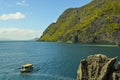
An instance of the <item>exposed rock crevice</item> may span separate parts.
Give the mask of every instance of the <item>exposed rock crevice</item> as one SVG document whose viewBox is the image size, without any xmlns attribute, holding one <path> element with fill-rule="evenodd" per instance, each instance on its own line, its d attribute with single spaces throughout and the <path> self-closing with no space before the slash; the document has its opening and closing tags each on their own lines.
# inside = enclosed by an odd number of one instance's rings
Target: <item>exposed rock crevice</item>
<svg viewBox="0 0 120 80">
<path fill-rule="evenodd" d="M 96 54 L 98 55 L 92 55 L 88 56 L 88 58 L 81 61 L 77 72 L 77 80 L 120 80 L 120 61 L 118 64 L 116 69 L 115 66 L 114 67 L 117 57 L 112 58 L 108 58 L 107 56 L 100 54 Z"/>
</svg>

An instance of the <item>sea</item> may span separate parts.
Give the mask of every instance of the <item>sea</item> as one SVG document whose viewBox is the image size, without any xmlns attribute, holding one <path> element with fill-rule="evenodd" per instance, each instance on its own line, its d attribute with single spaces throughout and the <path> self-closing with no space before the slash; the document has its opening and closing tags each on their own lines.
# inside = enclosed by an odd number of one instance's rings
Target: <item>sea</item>
<svg viewBox="0 0 120 80">
<path fill-rule="evenodd" d="M 116 46 L 117 45 L 105 44 L 95 44 L 91 43 L 87 44 L 73 43 L 68 43 L 50 42 L 45 42 L 27 41 L 0 41 L 0 80 L 76 80 L 77 72 L 80 61 L 87 58 L 87 56 L 97 54 L 103 54 L 108 56 L 109 57 L 114 57 L 118 56 L 117 62 L 118 61 L 120 61 L 120 47 Z M 20 69 L 23 64 L 28 64 L 26 63 L 30 63 L 34 65 L 34 69 L 33 72 L 29 73 L 20 73 Z"/>
</svg>

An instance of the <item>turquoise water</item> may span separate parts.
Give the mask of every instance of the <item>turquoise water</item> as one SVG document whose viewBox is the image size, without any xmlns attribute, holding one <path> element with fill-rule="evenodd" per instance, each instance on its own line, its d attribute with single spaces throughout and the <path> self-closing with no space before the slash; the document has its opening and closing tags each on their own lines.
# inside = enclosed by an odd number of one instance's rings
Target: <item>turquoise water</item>
<svg viewBox="0 0 120 80">
<path fill-rule="evenodd" d="M 85 58 L 89 55 L 98 53 L 102 53 L 108 55 L 106 56 L 113 57 L 118 56 L 118 60 L 120 60 L 120 47 L 118 47 L 114 45 L 108 45 L 90 44 L 75 44 L 61 43 L 43 42 L 25 41 L 1 41 L 0 44 L 0 80 L 75 80 L 76 76 L 76 74 L 80 61 L 80 60 Z M 20 73 L 18 68 L 23 64 L 25 64 L 26 63 L 32 63 L 35 65 L 35 69 L 32 73 L 28 74 L 22 74 Z"/>
</svg>

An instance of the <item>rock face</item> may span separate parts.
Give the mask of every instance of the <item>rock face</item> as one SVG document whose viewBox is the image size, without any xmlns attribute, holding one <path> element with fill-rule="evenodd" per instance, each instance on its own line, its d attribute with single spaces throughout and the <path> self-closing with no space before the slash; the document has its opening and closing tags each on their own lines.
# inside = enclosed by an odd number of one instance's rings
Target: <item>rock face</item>
<svg viewBox="0 0 120 80">
<path fill-rule="evenodd" d="M 117 57 L 112 58 L 108 58 L 107 56 L 100 54 L 96 54 L 98 55 L 94 55 L 88 56 L 88 58 L 86 59 L 81 61 L 80 64 L 80 65 L 77 72 L 77 80 L 120 80 L 120 61 L 118 64 L 116 70 L 114 64 L 115 64 Z"/>
<path fill-rule="evenodd" d="M 118 62 L 117 66 L 116 71 L 115 70 L 112 74 L 112 80 L 120 80 L 120 62 Z"/>
</svg>

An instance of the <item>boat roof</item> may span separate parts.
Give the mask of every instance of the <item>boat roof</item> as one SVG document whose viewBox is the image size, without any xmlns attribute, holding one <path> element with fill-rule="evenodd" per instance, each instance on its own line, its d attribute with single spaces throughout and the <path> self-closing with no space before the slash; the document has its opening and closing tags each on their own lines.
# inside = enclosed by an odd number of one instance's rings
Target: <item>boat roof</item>
<svg viewBox="0 0 120 80">
<path fill-rule="evenodd" d="M 32 64 L 25 64 L 21 66 L 25 67 L 29 67 L 34 65 Z"/>
</svg>

